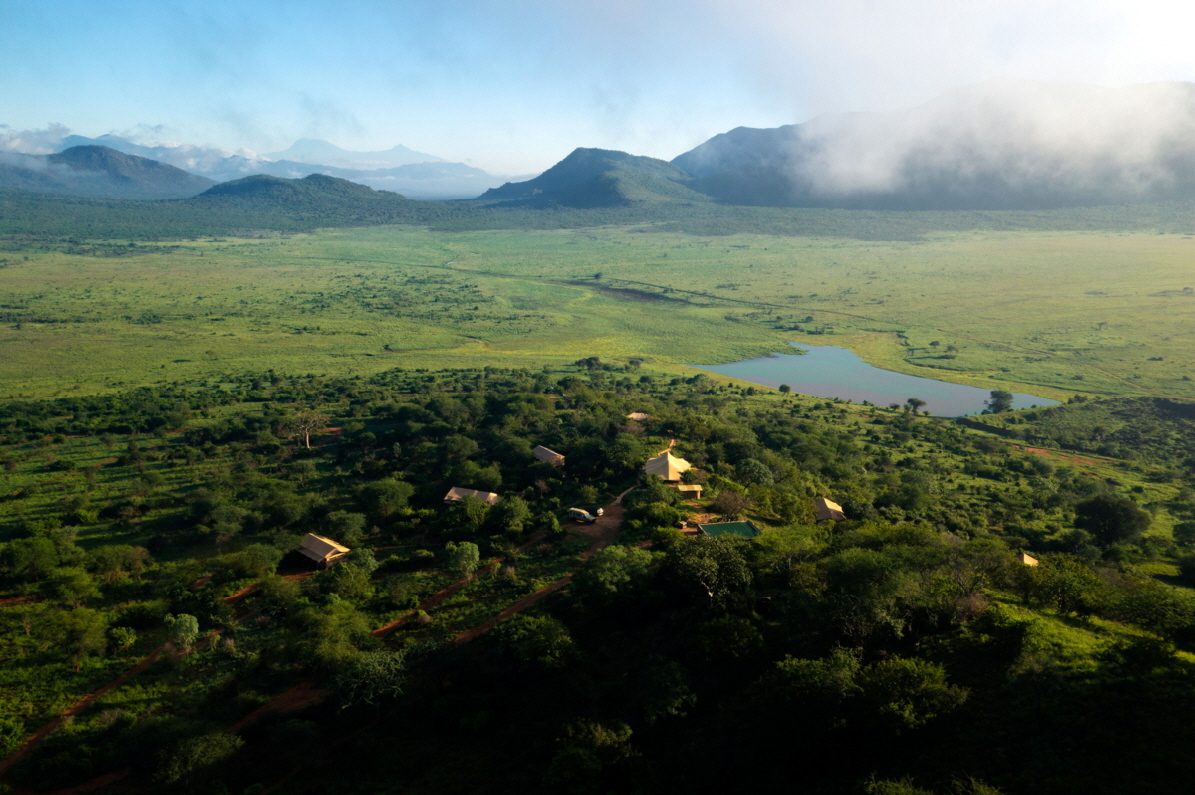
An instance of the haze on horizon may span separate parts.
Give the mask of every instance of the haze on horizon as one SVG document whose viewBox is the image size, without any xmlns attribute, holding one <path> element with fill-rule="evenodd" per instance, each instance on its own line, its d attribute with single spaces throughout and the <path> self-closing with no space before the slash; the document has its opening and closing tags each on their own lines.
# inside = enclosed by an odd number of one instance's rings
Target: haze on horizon
<svg viewBox="0 0 1195 795">
<path fill-rule="evenodd" d="M 987 0 L 963 5 L 939 0 L 818 2 L 771 0 L 631 0 L 565 5 L 544 0 L 391 3 L 369 0 L 334 5 L 310 2 L 206 3 L 95 0 L 85 4 L 63 0 L 0 0 L 0 136 L 61 124 L 82 135 L 120 134 L 145 142 L 174 141 L 264 152 L 281 150 L 300 137 L 324 138 L 351 150 L 382 150 L 398 144 L 508 175 L 543 170 L 578 146 L 602 147 L 670 159 L 716 134 L 738 126 L 776 127 L 835 112 L 888 110 L 920 104 L 953 87 L 1001 77 L 1108 84 L 1195 79 L 1195 55 L 1185 39 L 1195 12 L 1156 0 L 1137 2 Z"/>
</svg>

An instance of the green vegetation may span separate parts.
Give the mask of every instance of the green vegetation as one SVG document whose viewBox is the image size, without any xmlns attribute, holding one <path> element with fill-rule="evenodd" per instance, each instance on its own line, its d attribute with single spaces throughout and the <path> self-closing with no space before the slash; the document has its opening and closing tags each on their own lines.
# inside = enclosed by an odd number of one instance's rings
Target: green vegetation
<svg viewBox="0 0 1195 795">
<path fill-rule="evenodd" d="M 1190 709 L 1195 706 L 1195 601 L 1188 572 L 1193 480 L 1158 457 L 1183 439 L 1182 417 L 1160 413 L 1152 419 L 1159 446 L 1131 458 L 1069 459 L 1064 451 L 1020 449 L 1018 440 L 911 412 L 748 390 L 589 356 L 567 369 L 399 370 L 344 379 L 271 375 L 0 405 L 0 670 L 0 726 L 7 749 L 137 663 L 147 662 L 55 729 L 7 773 L 15 784 L 46 791 L 127 770 L 127 785 L 217 792 L 283 784 L 283 791 L 379 792 L 392 782 L 433 791 L 470 791 L 498 780 L 501 790 L 722 791 L 744 781 L 767 791 L 789 783 L 796 752 L 808 787 L 819 792 L 1183 792 L 1189 783 Z M 638 471 L 672 439 L 706 492 L 698 502 Z M 322 572 L 294 551 L 307 531 L 353 547 L 347 559 Z M 740 516 L 764 531 L 759 538 L 685 536 L 678 524 Z M 499 492 L 500 503 L 441 502 L 450 485 Z M 812 500 L 823 495 L 842 503 L 848 521 L 814 524 Z M 1042 410 L 984 416 L 993 431 L 1025 428 Z M 566 510 L 575 504 L 605 506 L 605 525 L 570 523 Z M 566 454 L 564 470 L 534 459 L 537 443 Z M 1059 425 L 1094 404 L 1077 402 L 1047 410 Z M 1028 568 L 1013 554 L 1023 549 L 1041 562 Z"/>
<path fill-rule="evenodd" d="M 1183 235 L 1097 233 L 942 233 L 915 243 L 745 235 L 715 238 L 663 231 L 656 225 L 549 231 L 435 232 L 408 226 L 329 231 L 289 238 L 180 240 L 170 243 L 101 242 L 13 243 L 0 254 L 0 341 L 7 354 L 0 363 L 5 394 L 40 396 L 273 370 L 343 375 L 403 367 L 560 365 L 591 355 L 661 364 L 724 362 L 784 349 L 787 341 L 845 345 L 881 367 L 993 389 L 1022 391 L 1063 399 L 1076 394 L 1195 398 L 1195 383 L 1185 375 L 1195 363 L 1182 335 L 1195 306 L 1185 283 L 1195 245 Z"/>
</svg>

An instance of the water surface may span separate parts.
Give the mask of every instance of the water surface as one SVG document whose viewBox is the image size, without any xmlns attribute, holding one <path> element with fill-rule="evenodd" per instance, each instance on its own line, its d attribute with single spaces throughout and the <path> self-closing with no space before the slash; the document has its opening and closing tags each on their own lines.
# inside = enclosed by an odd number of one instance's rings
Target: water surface
<svg viewBox="0 0 1195 795">
<path fill-rule="evenodd" d="M 980 413 L 990 396 L 990 390 L 899 373 L 874 367 L 849 350 L 834 346 L 799 346 L 789 343 L 807 352 L 803 355 L 780 354 L 721 365 L 691 365 L 698 368 L 774 388 L 786 383 L 795 392 L 825 398 L 839 398 L 885 406 L 895 402 L 903 405 L 910 397 L 926 401 L 924 409 L 937 416 L 958 416 Z M 1023 393 L 1013 393 L 1013 408 L 1054 405 L 1059 401 Z"/>
</svg>

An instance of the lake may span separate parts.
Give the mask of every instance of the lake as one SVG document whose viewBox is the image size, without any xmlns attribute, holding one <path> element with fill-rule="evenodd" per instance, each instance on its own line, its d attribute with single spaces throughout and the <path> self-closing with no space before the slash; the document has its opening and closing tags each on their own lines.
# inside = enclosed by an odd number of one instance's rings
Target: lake
<svg viewBox="0 0 1195 795">
<path fill-rule="evenodd" d="M 802 355 L 778 355 L 719 365 L 690 365 L 697 368 L 774 388 L 786 383 L 794 392 L 818 397 L 847 399 L 859 403 L 866 401 L 881 406 L 897 403 L 904 404 L 908 398 L 918 398 L 927 402 L 923 409 L 936 416 L 960 416 L 982 412 L 991 390 L 908 375 L 874 367 L 847 349 L 834 346 L 799 346 L 789 343 L 807 352 Z M 1059 401 L 1022 393 L 1013 393 L 1015 408 L 1056 405 Z"/>
</svg>

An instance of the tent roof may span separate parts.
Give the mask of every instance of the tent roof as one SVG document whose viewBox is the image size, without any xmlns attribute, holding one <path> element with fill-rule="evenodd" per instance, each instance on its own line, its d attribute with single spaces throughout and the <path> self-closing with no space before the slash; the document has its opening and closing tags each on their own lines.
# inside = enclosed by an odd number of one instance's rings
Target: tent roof
<svg viewBox="0 0 1195 795">
<path fill-rule="evenodd" d="M 1035 566 L 1039 565 L 1039 561 L 1030 555 L 1022 551 L 1018 553 L 1018 560 L 1022 563 L 1029 566 Z"/>
<path fill-rule="evenodd" d="M 497 504 L 500 498 L 498 494 L 488 492 L 460 487 L 452 487 L 448 492 L 444 499 L 446 501 L 458 501 L 468 497 L 473 497 L 481 501 L 492 505 Z"/>
<path fill-rule="evenodd" d="M 844 520 L 847 518 L 840 505 L 824 497 L 815 499 L 816 517 L 817 521 L 830 520 Z"/>
<path fill-rule="evenodd" d="M 347 553 L 351 550 L 325 537 L 309 533 L 300 541 L 300 551 L 306 556 L 314 560 L 326 560 L 329 556 L 336 557 Z"/>
<path fill-rule="evenodd" d="M 563 458 L 564 456 L 541 445 L 540 445 L 533 448 L 533 453 L 536 458 L 541 461 L 551 461 L 558 458 Z"/>
<path fill-rule="evenodd" d="M 645 413 L 641 412 L 632 412 L 625 417 L 636 421 L 640 421 L 648 419 L 649 415 Z"/>
<path fill-rule="evenodd" d="M 732 535 L 747 538 L 753 538 L 761 536 L 762 532 L 752 523 L 748 521 L 740 521 L 738 522 L 724 522 L 698 525 L 699 530 L 707 535 L 712 536 Z"/>
<path fill-rule="evenodd" d="M 649 459 L 644 466 L 644 471 L 648 474 L 658 475 L 665 480 L 679 480 L 682 473 L 692 468 L 691 464 L 683 459 L 675 457 L 670 452 L 666 451 L 659 456 Z"/>
</svg>

